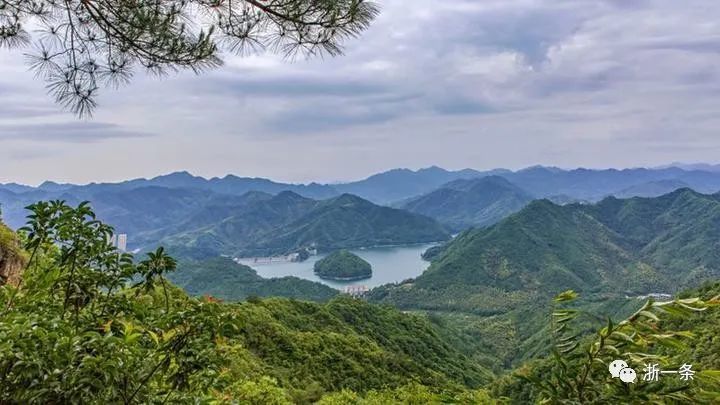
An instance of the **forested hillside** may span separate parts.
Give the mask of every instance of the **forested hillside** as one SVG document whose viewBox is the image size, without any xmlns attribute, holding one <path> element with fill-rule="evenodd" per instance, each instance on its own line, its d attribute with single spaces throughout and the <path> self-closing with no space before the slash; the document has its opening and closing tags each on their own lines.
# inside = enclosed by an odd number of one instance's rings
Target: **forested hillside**
<svg viewBox="0 0 720 405">
<path fill-rule="evenodd" d="M 485 291 L 473 290 L 473 284 L 441 285 L 436 294 L 423 278 L 389 289 L 379 289 L 372 299 L 390 301 L 406 292 L 408 300 L 422 287 L 429 306 L 445 304 L 442 311 L 402 311 L 346 297 L 335 297 L 322 304 L 290 299 L 254 297 L 260 294 L 315 294 L 322 300 L 326 291 L 306 281 L 303 290 L 289 289 L 281 280 L 262 280 L 251 270 L 227 259 L 179 264 L 161 248 L 141 258 L 121 253 L 107 243 L 112 229 L 97 220 L 87 204 L 75 208 L 57 202 L 36 204 L 21 237 L 25 253 L 13 238 L 0 240 L 3 251 L 15 250 L 23 259 L 21 282 L 14 287 L 4 281 L 0 287 L 0 379 L 0 401 L 11 403 L 68 403 L 236 402 L 254 404 L 318 403 L 322 404 L 449 403 L 477 404 L 599 400 L 615 402 L 627 399 L 665 402 L 669 400 L 711 403 L 720 396 L 716 350 L 718 289 L 716 284 L 680 294 L 702 298 L 663 303 L 619 297 L 577 284 L 590 294 L 580 302 L 570 290 L 549 299 L 545 290 L 521 292 L 501 277 L 481 276 Z M 597 215 L 620 237 L 622 229 L 637 249 L 665 229 L 695 229 L 698 237 L 715 237 L 689 218 L 667 220 L 675 207 L 702 207 L 704 212 L 720 199 L 685 191 L 659 199 L 609 200 L 591 207 L 560 207 L 541 201 L 490 229 L 516 229 L 524 214 L 540 209 L 546 215 L 542 221 L 567 230 Z M 668 366 L 690 359 L 700 367 L 697 384 L 669 383 L 654 388 L 643 383 L 631 391 L 608 376 L 606 363 L 617 354 L 636 362 L 648 355 Z M 447 267 L 461 240 L 463 249 L 473 246 L 472 230 L 451 243 L 426 277 L 436 281 L 435 272 L 462 267 Z M 549 245 L 569 246 L 581 239 L 580 250 L 596 248 L 601 237 L 583 239 L 571 234 L 569 241 L 553 240 Z M 657 221 L 642 230 L 619 220 L 630 214 Z M 203 298 L 193 298 L 169 281 L 174 280 Z M 215 294 L 232 298 L 248 297 L 244 302 L 221 302 Z M 552 289 L 550 282 L 535 276 L 535 285 Z M 715 220 L 712 212 L 694 216 L 698 221 Z M 610 316 L 611 320 L 580 315 L 586 312 Z M 497 316 L 483 317 L 495 302 Z M 511 272 L 515 258 L 499 266 Z M 549 349 L 555 348 L 556 356 L 546 358 Z M 468 305 L 476 305 L 480 310 L 471 313 Z M 554 322 L 543 316 L 552 310 Z M 517 366 L 515 376 L 504 373 Z M 539 245 L 538 232 L 530 239 Z M 599 336 L 600 345 L 590 344 Z M 530 235 L 531 223 L 523 231 Z M 395 303 L 407 307 L 411 301 Z"/>
<path fill-rule="evenodd" d="M 533 199 L 531 195 L 499 176 L 488 176 L 470 180 L 457 180 L 446 184 L 432 192 L 410 200 L 400 207 L 404 209 L 434 218 L 456 230 L 460 230 L 475 226 L 484 226 L 491 225 L 520 210 Z"/>
<path fill-rule="evenodd" d="M 580 291 L 635 295 L 651 292 L 674 292 L 680 289 L 720 275 L 720 254 L 716 248 L 716 241 L 720 239 L 720 202 L 716 196 L 702 195 L 686 188 L 658 198 L 606 199 L 596 205 L 575 204 L 560 206 L 545 200 L 535 201 L 520 212 L 489 228 L 468 231 L 455 238 L 424 274 L 416 279 L 408 290 L 428 290 L 432 293 L 461 286 L 467 287 L 469 300 L 475 294 L 472 289 L 493 289 L 511 297 L 536 294 L 551 295 L 568 288 Z M 449 308 L 453 305 L 438 303 L 438 308 Z M 418 299 L 425 305 L 433 305 L 426 299 Z M 471 302 L 457 299 L 458 305 Z"/>
<path fill-rule="evenodd" d="M 717 321 L 720 314 L 720 284 L 713 282 L 696 289 L 684 291 L 672 301 L 661 301 L 648 300 L 633 313 L 619 318 L 609 318 L 592 333 L 578 333 L 582 318 L 599 316 L 603 313 L 573 305 L 577 297 L 573 291 L 567 291 L 555 297 L 553 304 L 553 330 L 548 332 L 552 337 L 552 355 L 527 362 L 510 374 L 499 378 L 493 388 L 495 397 L 503 397 L 514 403 L 573 401 L 581 403 L 593 402 L 610 403 L 690 403 L 714 404 L 720 400 L 720 365 L 717 354 L 719 349 L 716 337 L 719 331 Z M 637 377 L 631 390 L 624 382 L 609 378 L 608 365 L 614 360 L 622 360 L 635 370 Z M 683 368 L 687 368 L 689 376 L 682 375 Z"/>
<path fill-rule="evenodd" d="M 309 200 L 291 192 L 284 192 L 252 206 L 249 210 L 204 227 L 170 236 L 161 241 L 166 245 L 236 256 L 266 256 L 291 253 L 302 248 L 314 247 L 321 251 L 328 251 L 345 248 L 404 244 L 447 240 L 450 235 L 447 229 L 430 218 L 400 210 L 376 205 L 366 200 L 347 194 L 332 199 L 321 201 Z"/>
<path fill-rule="evenodd" d="M 189 294 L 193 296 L 210 296 L 226 300 L 241 301 L 251 297 L 282 297 L 324 302 L 338 295 L 338 291 L 323 284 L 294 277 L 287 277 L 267 279 L 260 277 L 252 268 L 237 263 L 226 256 L 198 261 L 183 260 L 179 263 L 177 271 L 171 274 L 169 278 L 173 283 L 182 288 Z"/>
<path fill-rule="evenodd" d="M 107 243 L 111 228 L 94 220 L 94 214 L 86 204 L 75 208 L 59 203 L 33 205 L 34 214 L 26 231 L 25 244 L 31 258 L 22 275 L 22 284 L 17 288 L 4 283 L 0 288 L 0 380 L 0 402 L 18 403 L 125 403 L 238 401 L 242 403 L 310 403 L 329 395 L 390 397 L 398 395 L 482 398 L 488 394 L 471 391 L 490 381 L 492 374 L 476 364 L 443 340 L 432 325 L 422 317 L 348 298 L 336 298 L 324 305 L 285 299 L 251 299 L 243 303 L 220 303 L 215 297 L 191 298 L 166 280 L 176 269 L 176 262 L 161 249 L 135 261 L 130 255 L 119 253 Z"/>
<path fill-rule="evenodd" d="M 443 316 L 443 321 L 458 325 L 466 335 L 484 329 L 479 341 L 484 345 L 505 345 L 507 350 L 498 350 L 502 364 L 514 364 L 544 349 L 542 329 L 546 323 L 547 304 L 553 295 L 568 289 L 583 292 L 581 304 L 608 315 L 624 315 L 632 311 L 639 302 L 635 297 L 653 293 L 676 293 L 683 289 L 720 276 L 720 256 L 716 247 L 720 236 L 720 203 L 716 195 L 704 195 L 685 189 L 658 198 L 606 199 L 596 205 L 575 204 L 559 206 L 545 200 L 535 201 L 518 213 L 486 229 L 477 229 L 464 232 L 439 251 L 429 269 L 415 280 L 397 285 L 384 286 L 371 291 L 371 301 L 392 304 L 404 309 L 435 311 Z M 486 365 L 491 365 L 494 360 L 484 359 Z M 457 314 L 464 314 L 465 321 Z"/>
</svg>

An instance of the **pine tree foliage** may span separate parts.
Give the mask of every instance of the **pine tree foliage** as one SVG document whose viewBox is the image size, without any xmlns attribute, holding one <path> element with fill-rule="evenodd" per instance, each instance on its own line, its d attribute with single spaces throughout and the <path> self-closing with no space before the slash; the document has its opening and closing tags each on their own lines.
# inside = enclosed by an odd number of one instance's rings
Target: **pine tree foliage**
<svg viewBox="0 0 720 405">
<path fill-rule="evenodd" d="M 26 55 L 31 69 L 46 82 L 49 93 L 59 104 L 80 116 L 90 115 L 96 106 L 97 91 L 103 86 L 116 87 L 128 83 L 139 66 L 160 75 L 179 70 L 187 69 L 197 72 L 221 65 L 220 50 L 242 55 L 265 50 L 293 58 L 299 55 L 338 55 L 342 53 L 341 43 L 366 29 L 379 12 L 378 6 L 364 0 L 138 0 L 126 1 L 104 0 L 0 0 L 0 48 L 32 47 Z"/>
<path fill-rule="evenodd" d="M 620 322 L 614 322 L 608 318 L 606 326 L 591 337 L 582 336 L 572 327 L 578 318 L 587 314 L 572 305 L 579 295 L 569 289 L 555 297 L 552 318 L 552 330 L 554 345 L 551 358 L 541 370 L 537 368 L 530 372 L 522 370 L 515 375 L 533 385 L 535 389 L 535 399 L 542 403 L 560 404 L 647 403 L 657 404 L 674 403 L 716 403 L 720 396 L 720 372 L 716 370 L 695 370 L 692 379 L 664 378 L 656 380 L 646 378 L 643 374 L 651 365 L 676 370 L 691 359 L 677 357 L 670 354 L 681 353 L 691 344 L 695 335 L 692 330 L 673 330 L 668 323 L 669 318 L 691 318 L 718 305 L 718 297 L 705 301 L 698 298 L 685 298 L 662 302 L 649 300 L 631 316 Z M 613 360 L 623 360 L 637 372 L 637 378 L 634 383 L 627 383 L 611 376 L 608 367 Z"/>
</svg>

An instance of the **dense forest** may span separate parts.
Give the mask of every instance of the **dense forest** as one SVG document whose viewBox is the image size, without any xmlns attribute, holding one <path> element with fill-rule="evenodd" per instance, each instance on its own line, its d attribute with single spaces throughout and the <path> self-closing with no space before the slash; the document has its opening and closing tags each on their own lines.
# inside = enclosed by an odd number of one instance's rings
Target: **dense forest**
<svg viewBox="0 0 720 405">
<path fill-rule="evenodd" d="M 314 272 L 320 277 L 325 279 L 340 280 L 361 280 L 372 276 L 372 265 L 358 256 L 346 250 L 339 250 L 329 255 L 315 263 L 314 268 Z"/>
<path fill-rule="evenodd" d="M 428 310 L 414 304 L 409 312 L 329 293 L 314 284 L 264 280 L 247 268 L 226 259 L 203 262 L 177 262 L 162 247 L 140 258 L 118 251 L 108 243 L 112 228 L 98 220 L 88 203 L 73 207 L 57 201 L 32 205 L 28 223 L 17 235 L 4 228 L 0 248 L 1 266 L 20 265 L 21 277 L 4 277 L 0 292 L 0 401 L 10 403 L 148 403 L 153 402 L 378 404 L 389 403 L 524 403 L 538 401 L 556 403 L 680 402 L 713 403 L 720 399 L 716 333 L 720 290 L 717 283 L 679 293 L 677 300 L 664 302 L 603 296 L 598 289 L 581 288 L 581 296 L 571 290 L 548 294 L 521 294 L 500 283 L 487 288 L 476 312 L 464 310 L 465 301 Z M 644 382 L 631 386 L 609 376 L 606 364 L 617 358 L 625 359 L 639 371 L 649 360 L 671 369 L 691 362 L 697 370 L 693 381 L 670 379 L 654 384 Z M 629 203 L 642 214 L 656 215 L 685 201 L 709 205 L 704 197 L 683 193 L 656 202 L 655 210 Z M 629 208 L 610 202 L 582 209 L 609 219 Z M 415 285 L 405 284 L 373 292 L 372 300 L 386 301 Z M 458 252 L 455 243 L 466 245 L 467 234 L 452 242 L 432 266 L 439 266 Z M 262 295 L 314 294 L 321 303 L 285 298 L 258 298 Z M 206 281 L 217 276 L 227 286 L 223 292 Z M 456 298 L 466 297 L 470 284 L 456 287 Z M 645 240 L 653 236 L 650 231 L 632 235 Z M 434 302 L 429 294 L 427 304 L 448 302 L 448 295 Z M 434 277 L 443 268 L 433 267 L 427 276 Z M 420 277 L 415 283 L 431 292 Z M 560 207 L 576 214 L 579 207 Z M 505 221 L 518 221 L 522 213 Z"/>
<path fill-rule="evenodd" d="M 472 179 L 461 179 L 448 183 L 429 193 L 413 198 L 401 205 L 406 210 L 432 217 L 456 230 L 463 230 L 474 226 L 479 227 L 491 225 L 520 210 L 533 199 L 531 195 L 500 176 L 488 176 Z"/>
<path fill-rule="evenodd" d="M 284 299 L 263 300 L 253 297 L 242 303 L 222 303 L 216 297 L 193 298 L 169 282 L 167 277 L 177 269 L 177 262 L 161 248 L 140 260 L 119 252 L 108 243 L 111 228 L 97 220 L 86 203 L 74 209 L 60 202 L 34 204 L 30 222 L 20 233 L 28 255 L 23 255 L 25 269 L 20 282 L 1 286 L 0 344 L 0 401 L 15 403 L 126 403 L 220 401 L 232 400 L 253 403 L 304 403 L 322 401 L 326 395 L 382 397 L 417 395 L 481 398 L 487 394 L 474 391 L 490 381 L 492 374 L 443 341 L 430 323 L 422 317 L 348 298 L 336 298 L 323 305 Z M 10 251 L 7 244 L 4 240 L 2 252 Z"/>
<path fill-rule="evenodd" d="M 282 297 L 324 302 L 338 295 L 338 291 L 323 284 L 294 277 L 287 277 L 267 279 L 260 277 L 253 268 L 234 262 L 231 258 L 221 257 L 197 261 L 189 260 L 180 260 L 177 270 L 168 276 L 173 283 L 182 288 L 189 294 L 195 296 L 203 296 L 207 295 L 226 300 L 240 301 L 252 297 Z"/>
<path fill-rule="evenodd" d="M 720 276 L 720 257 L 715 247 L 720 235 L 720 203 L 716 195 L 702 195 L 685 188 L 658 198 L 606 199 L 596 205 L 574 204 L 560 206 L 546 200 L 534 201 L 521 211 L 493 226 L 463 232 L 451 242 L 426 254 L 433 262 L 429 269 L 417 279 L 395 285 L 387 285 L 371 290 L 371 302 L 390 304 L 405 310 L 428 311 L 445 324 L 454 325 L 460 332 L 459 340 L 470 342 L 468 351 L 486 366 L 496 370 L 512 368 L 545 351 L 549 343 L 546 325 L 552 296 L 570 288 L 582 293 L 579 304 L 591 312 L 619 318 L 630 314 L 642 304 L 640 297 L 650 293 L 673 294 L 682 289 L 695 287 L 705 280 L 717 280 Z M 586 324 L 586 330 L 602 323 Z"/>
</svg>

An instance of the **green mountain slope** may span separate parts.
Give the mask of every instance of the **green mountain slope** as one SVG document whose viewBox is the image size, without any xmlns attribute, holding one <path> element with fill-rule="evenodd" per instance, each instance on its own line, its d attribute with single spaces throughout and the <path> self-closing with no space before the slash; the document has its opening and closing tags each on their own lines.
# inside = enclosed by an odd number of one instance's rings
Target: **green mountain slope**
<svg viewBox="0 0 720 405">
<path fill-rule="evenodd" d="M 41 217 L 51 210 L 56 222 L 34 221 L 27 246 L 32 252 L 30 262 L 22 274 L 22 290 L 0 283 L 0 337 L 0 366 L 1 370 L 0 403 L 236 403 L 263 404 L 314 403 L 328 394 L 373 395 L 392 396 L 395 390 L 475 396 L 468 388 L 478 388 L 492 380 L 492 374 L 443 340 L 437 329 L 422 316 L 404 313 L 392 308 L 372 305 L 349 297 L 336 297 L 323 304 L 281 298 L 263 299 L 255 297 L 241 303 L 224 303 L 213 297 L 193 298 L 167 281 L 166 276 L 203 290 L 211 279 L 223 282 L 229 291 L 264 282 L 251 270 L 222 259 L 188 266 L 183 264 L 175 273 L 175 261 L 161 250 L 144 258 L 120 253 L 106 245 L 107 230 L 86 207 L 36 206 L 35 217 Z M 67 252 L 46 241 L 44 234 L 58 237 L 52 241 L 73 243 L 72 261 L 66 259 Z M 8 231 L 0 241 L 0 252 L 18 249 L 24 258 L 25 251 L 6 239 L 15 235 Z"/>
<path fill-rule="evenodd" d="M 291 192 L 285 192 L 260 203 L 252 209 L 226 218 L 219 222 L 200 229 L 171 236 L 164 241 L 167 245 L 200 249 L 241 256 L 264 256 L 289 253 L 302 248 L 314 246 L 322 251 L 365 246 L 402 244 L 446 240 L 450 235 L 445 228 L 430 218 L 396 209 L 381 207 L 355 196 L 347 194 L 326 201 L 316 201 L 304 198 Z"/>
<path fill-rule="evenodd" d="M 493 224 L 513 213 L 520 210 L 532 200 L 532 196 L 500 176 L 489 176 L 470 180 L 458 180 L 444 185 L 437 190 L 411 200 L 402 206 L 406 210 L 428 216 L 450 226 L 454 229 L 462 229 L 474 226 L 485 226 Z"/>
<path fill-rule="evenodd" d="M 326 301 L 338 295 L 338 291 L 323 284 L 293 277 L 287 277 L 268 279 L 260 277 L 252 268 L 239 264 L 228 258 L 219 257 L 200 261 L 189 261 L 181 262 L 176 272 L 170 275 L 170 280 L 187 291 L 189 295 L 198 296 L 210 295 L 217 298 L 236 301 L 244 300 L 250 297 L 282 297 L 316 301 Z"/>
<path fill-rule="evenodd" d="M 703 281 L 720 277 L 720 256 L 717 249 L 720 238 L 720 202 L 717 197 L 699 194 L 685 188 L 659 198 L 606 199 L 595 205 L 574 204 L 559 206 L 545 200 L 535 201 L 519 212 L 488 228 L 465 231 L 439 251 L 429 269 L 415 280 L 397 285 L 384 286 L 371 291 L 370 301 L 392 304 L 404 309 L 437 311 L 444 319 L 452 321 L 460 313 L 477 321 L 454 322 L 457 324 L 481 324 L 485 330 L 506 330 L 511 338 L 508 344 L 515 348 L 502 361 L 509 364 L 542 352 L 547 346 L 547 304 L 555 294 L 570 289 L 582 292 L 586 305 L 606 304 L 605 313 L 631 308 L 635 300 L 625 298 L 651 293 L 674 293 L 683 288 L 695 286 Z M 492 334 L 485 343 L 502 341 L 505 337 Z"/>
<path fill-rule="evenodd" d="M 314 268 L 314 272 L 321 278 L 333 280 L 360 280 L 372 277 L 372 265 L 358 256 L 346 250 L 340 250 L 329 255 L 315 263 Z"/>
<path fill-rule="evenodd" d="M 578 205 L 559 206 L 544 200 L 533 202 L 525 209 L 490 228 L 466 232 L 450 243 L 446 250 L 416 282 L 417 286 L 439 288 L 460 283 L 497 288 L 506 291 L 534 291 L 551 294 L 567 289 L 592 292 L 615 292 L 619 294 L 677 290 L 682 287 L 720 274 L 720 254 L 716 248 L 720 237 L 720 204 L 715 198 L 684 189 L 658 198 L 606 199 L 596 205 Z"/>
<path fill-rule="evenodd" d="M 470 179 L 494 173 L 504 173 L 508 171 L 500 169 L 489 172 L 480 172 L 470 169 L 466 169 L 458 171 L 450 171 L 435 166 L 414 171 L 407 169 L 395 169 L 385 172 L 376 174 L 364 180 L 348 183 L 334 185 L 335 189 L 343 193 L 350 193 L 380 204 L 384 204 L 409 198 L 427 193 L 446 183 L 459 179 Z"/>
</svg>

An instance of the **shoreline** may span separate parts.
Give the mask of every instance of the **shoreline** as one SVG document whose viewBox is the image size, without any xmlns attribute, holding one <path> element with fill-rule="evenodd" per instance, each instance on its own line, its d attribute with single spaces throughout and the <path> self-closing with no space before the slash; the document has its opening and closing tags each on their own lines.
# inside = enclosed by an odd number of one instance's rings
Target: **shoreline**
<svg viewBox="0 0 720 405">
<path fill-rule="evenodd" d="M 359 251 L 372 249 L 393 248 L 412 247 L 422 245 L 439 245 L 450 240 L 442 240 L 440 241 L 416 242 L 410 243 L 396 244 L 378 245 L 354 247 L 337 248 L 336 250 L 344 249 L 352 251 L 355 250 L 359 250 Z M 282 258 L 288 255 L 276 255 L 278 256 L 256 257 L 232 257 L 237 262 L 251 260 L 257 258 L 269 259 L 276 258 Z M 334 250 L 329 250 L 310 257 L 323 255 L 333 251 Z M 292 261 L 283 261 L 279 260 L 273 263 L 283 262 L 289 263 Z M 263 262 L 258 264 L 272 264 Z"/>
<path fill-rule="evenodd" d="M 358 281 L 363 280 L 370 279 L 372 278 L 372 274 L 371 274 L 367 276 L 345 277 L 330 277 L 322 276 L 316 273 L 314 273 L 316 276 L 324 280 L 333 281 L 339 281 L 343 282 L 350 281 Z"/>
</svg>

